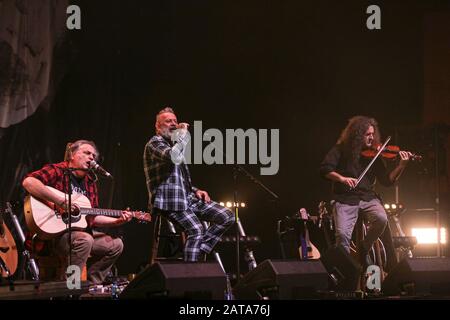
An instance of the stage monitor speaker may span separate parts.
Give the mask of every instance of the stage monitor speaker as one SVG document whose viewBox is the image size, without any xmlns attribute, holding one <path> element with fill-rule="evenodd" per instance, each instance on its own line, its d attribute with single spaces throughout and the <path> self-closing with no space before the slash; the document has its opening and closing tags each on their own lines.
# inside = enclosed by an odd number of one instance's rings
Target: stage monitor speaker
<svg viewBox="0 0 450 320">
<path fill-rule="evenodd" d="M 410 258 L 404 259 L 398 263 L 388 275 L 382 285 L 383 294 L 388 295 L 397 295 L 401 294 L 412 295 L 439 295 L 443 294 L 450 295 L 450 258 L 428 258 Z"/>
<path fill-rule="evenodd" d="M 319 291 L 323 291 L 328 289 L 328 275 L 326 270 L 319 260 L 300 261 L 298 260 L 265 260 L 254 269 L 245 275 L 237 285 L 233 289 L 233 293 L 237 299 L 258 300 L 265 298 L 279 300 L 309 298 L 317 297 Z"/>
<path fill-rule="evenodd" d="M 347 252 L 343 246 L 340 245 L 329 249 L 321 256 L 321 260 L 330 275 L 332 282 L 332 289 L 339 291 L 353 291 L 357 289 L 359 279 L 361 274 L 362 268 L 360 264 Z"/>
<path fill-rule="evenodd" d="M 154 298 L 163 299 L 168 298 L 183 299 L 222 300 L 227 286 L 226 276 L 223 270 L 218 263 L 214 262 L 208 263 L 168 262 L 159 261 L 148 267 L 136 276 L 128 285 L 120 295 L 120 299 L 139 299 Z"/>
</svg>

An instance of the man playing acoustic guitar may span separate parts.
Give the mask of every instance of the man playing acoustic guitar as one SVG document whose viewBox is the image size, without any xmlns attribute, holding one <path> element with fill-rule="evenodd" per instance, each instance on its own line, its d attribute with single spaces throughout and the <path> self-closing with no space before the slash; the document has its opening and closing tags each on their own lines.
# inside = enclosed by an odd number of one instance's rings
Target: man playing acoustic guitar
<svg viewBox="0 0 450 320">
<path fill-rule="evenodd" d="M 28 174 L 23 181 L 22 185 L 30 195 L 42 201 L 47 201 L 53 203 L 56 209 L 62 212 L 67 212 L 68 203 L 65 194 L 66 187 L 64 172 L 66 168 L 79 168 L 83 170 L 72 171 L 70 175 L 72 197 L 77 194 L 81 194 L 88 198 L 92 208 L 98 208 L 98 194 L 96 180 L 90 170 L 92 161 L 96 161 L 99 152 L 93 141 L 79 140 L 68 145 L 64 162 L 46 165 L 41 169 Z M 71 234 L 71 243 L 72 247 L 71 261 L 72 265 L 77 265 L 81 271 L 90 255 L 95 262 L 88 268 L 88 279 L 93 285 L 102 283 L 113 265 L 123 251 L 123 241 L 119 238 L 114 238 L 103 233 L 95 232 L 94 227 L 114 227 L 119 226 L 131 220 L 133 214 L 123 210 L 117 217 L 98 215 L 86 217 L 87 228 L 83 230 L 74 228 Z M 69 251 L 68 240 L 68 231 L 57 235 L 55 245 L 58 254 L 67 255 Z M 71 212 L 80 212 L 80 206 L 72 201 Z M 45 186 L 53 187 L 63 193 L 56 193 Z"/>
</svg>

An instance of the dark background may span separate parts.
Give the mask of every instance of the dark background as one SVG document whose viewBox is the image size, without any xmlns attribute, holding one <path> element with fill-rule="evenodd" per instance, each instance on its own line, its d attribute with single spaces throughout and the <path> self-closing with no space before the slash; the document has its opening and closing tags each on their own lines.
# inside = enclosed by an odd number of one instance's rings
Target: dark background
<svg viewBox="0 0 450 320">
<path fill-rule="evenodd" d="M 424 17 L 431 12 L 449 10 L 448 1 L 391 1 L 387 2 L 343 1 L 97 1 L 74 1 L 82 9 L 82 30 L 67 32 L 65 47 L 61 54 L 68 68 L 49 110 L 40 109 L 25 121 L 8 129 L 0 141 L 2 197 L 10 201 L 20 200 L 24 195 L 20 185 L 23 174 L 41 167 L 44 163 L 61 161 L 68 141 L 90 139 L 96 142 L 104 158 L 103 164 L 116 178 L 114 186 L 106 182 L 101 183 L 103 206 L 146 210 L 147 196 L 142 163 L 143 146 L 154 133 L 155 114 L 164 106 L 172 106 L 182 122 L 203 121 L 203 128 L 257 128 L 280 128 L 280 170 L 275 176 L 259 176 L 259 165 L 244 166 L 281 198 L 273 202 L 270 195 L 243 176 L 239 177 L 239 198 L 248 204 L 240 213 L 247 234 L 261 236 L 262 243 L 254 249 L 257 260 L 280 257 L 275 221 L 304 207 L 315 215 L 320 200 L 329 200 L 329 184 L 318 176 L 318 166 L 325 154 L 336 141 L 347 120 L 358 113 L 378 119 L 383 138 L 392 134 L 394 143 L 402 142 L 401 148 L 419 152 L 431 146 L 425 142 L 430 132 L 422 129 L 424 109 Z M 232 167 L 223 165 L 192 165 L 191 169 L 194 185 L 207 190 L 216 201 L 233 199 Z M 121 274 L 132 272 L 150 255 L 150 226 L 131 223 L 123 227 L 125 250 L 118 264 Z M 425 179 L 423 169 L 412 163 L 400 184 L 400 198 L 409 207 L 432 206 L 434 188 L 417 194 L 417 179 Z M 381 5 L 382 30 L 366 29 L 366 7 L 371 4 Z M 394 200 L 393 189 L 381 191 L 388 201 Z M 233 258 L 233 253 L 225 253 L 228 264 Z"/>
</svg>

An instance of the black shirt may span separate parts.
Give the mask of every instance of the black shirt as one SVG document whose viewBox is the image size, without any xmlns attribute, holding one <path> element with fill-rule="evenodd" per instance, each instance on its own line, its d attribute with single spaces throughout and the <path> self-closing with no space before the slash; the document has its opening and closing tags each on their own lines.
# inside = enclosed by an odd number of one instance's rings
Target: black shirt
<svg viewBox="0 0 450 320">
<path fill-rule="evenodd" d="M 86 187 L 84 182 L 84 178 L 78 178 L 74 175 L 72 175 L 71 182 L 72 194 L 77 193 L 77 194 L 81 194 L 85 196 L 87 196 L 87 192 Z"/>
<path fill-rule="evenodd" d="M 389 174 L 382 159 L 378 158 L 355 189 L 351 190 L 350 187 L 339 182 L 333 182 L 332 187 L 333 199 L 339 202 L 351 205 L 357 205 L 360 200 L 369 201 L 378 197 L 374 190 L 374 188 L 377 178 L 384 186 L 389 186 L 393 184 L 389 178 Z M 360 158 L 359 165 L 354 165 L 346 155 L 343 150 L 342 145 L 335 145 L 328 153 L 325 157 L 320 166 L 320 174 L 324 177 L 329 173 L 334 171 L 345 177 L 358 178 L 367 166 L 371 160 L 371 159 Z"/>
</svg>

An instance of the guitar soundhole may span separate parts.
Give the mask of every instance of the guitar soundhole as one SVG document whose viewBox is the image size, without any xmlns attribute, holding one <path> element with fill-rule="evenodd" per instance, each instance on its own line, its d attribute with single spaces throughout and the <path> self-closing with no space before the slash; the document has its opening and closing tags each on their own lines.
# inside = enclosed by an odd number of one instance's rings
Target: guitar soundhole
<svg viewBox="0 0 450 320">
<path fill-rule="evenodd" d="M 73 212 L 71 215 L 71 223 L 75 223 L 78 222 L 81 218 L 81 213 L 79 212 Z M 61 215 L 61 216 L 64 223 L 67 224 L 69 223 L 68 213 L 66 212 Z"/>
</svg>

